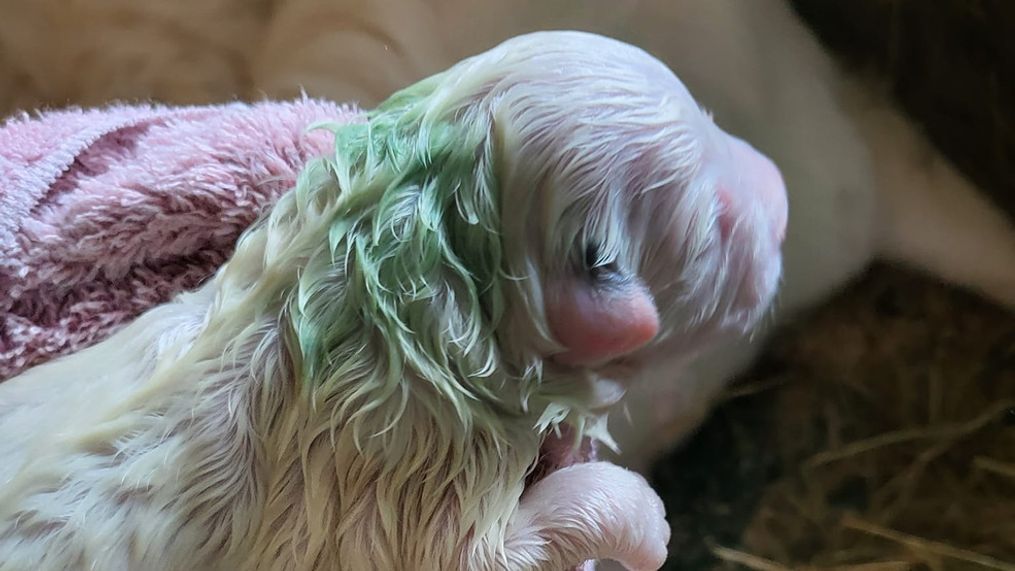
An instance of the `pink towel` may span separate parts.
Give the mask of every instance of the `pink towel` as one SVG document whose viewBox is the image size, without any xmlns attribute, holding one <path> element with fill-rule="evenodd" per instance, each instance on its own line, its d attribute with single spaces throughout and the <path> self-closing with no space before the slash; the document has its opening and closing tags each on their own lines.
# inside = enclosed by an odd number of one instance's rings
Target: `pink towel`
<svg viewBox="0 0 1015 571">
<path fill-rule="evenodd" d="M 288 103 L 263 103 L 181 108 L 122 106 L 86 111 L 75 109 L 12 117 L 0 129 L 0 382 L 36 364 L 95 343 L 147 309 L 203 282 L 228 258 L 240 233 L 295 182 L 296 175 L 307 160 L 333 151 L 333 136 L 327 131 L 307 131 L 309 124 L 324 120 L 346 122 L 362 120 L 359 111 L 331 103 L 306 99 Z"/>
</svg>

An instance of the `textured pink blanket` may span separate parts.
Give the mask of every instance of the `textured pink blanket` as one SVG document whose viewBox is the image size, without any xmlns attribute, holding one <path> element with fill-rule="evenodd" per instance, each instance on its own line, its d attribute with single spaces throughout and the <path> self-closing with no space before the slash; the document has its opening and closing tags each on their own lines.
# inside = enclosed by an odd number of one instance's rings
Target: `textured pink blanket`
<svg viewBox="0 0 1015 571">
<path fill-rule="evenodd" d="M 0 382 L 46 360 L 96 343 L 145 310 L 209 278 L 230 253 L 239 234 L 282 193 L 293 185 L 298 172 L 308 159 L 331 152 L 334 137 L 326 131 L 308 131 L 306 127 L 320 120 L 355 121 L 362 117 L 357 110 L 321 101 L 302 100 L 289 103 L 236 104 L 208 107 L 170 108 L 147 106 L 125 106 L 86 111 L 66 110 L 11 118 L 0 129 Z"/>
</svg>

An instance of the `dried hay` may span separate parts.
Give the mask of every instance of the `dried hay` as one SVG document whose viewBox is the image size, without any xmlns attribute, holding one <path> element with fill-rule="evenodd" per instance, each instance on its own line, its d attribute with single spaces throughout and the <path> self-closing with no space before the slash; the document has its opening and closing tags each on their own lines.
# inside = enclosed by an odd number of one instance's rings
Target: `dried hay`
<svg viewBox="0 0 1015 571">
<path fill-rule="evenodd" d="M 777 569 L 1015 569 L 1015 320 L 1000 317 L 997 309 L 968 295 L 931 284 L 914 275 L 878 267 L 851 290 L 781 333 L 760 365 L 733 390 L 734 396 L 687 447 L 656 467 L 654 481 L 668 503 L 675 528 L 673 569 L 707 569 L 724 560 L 720 568 Z"/>
</svg>

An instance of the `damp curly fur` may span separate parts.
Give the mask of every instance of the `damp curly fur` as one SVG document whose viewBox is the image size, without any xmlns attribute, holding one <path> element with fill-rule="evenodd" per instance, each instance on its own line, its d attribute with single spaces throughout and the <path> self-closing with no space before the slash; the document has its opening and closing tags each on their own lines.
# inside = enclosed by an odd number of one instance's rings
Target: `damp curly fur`
<svg viewBox="0 0 1015 571">
<path fill-rule="evenodd" d="M 432 80 L 402 93 L 369 115 L 366 124 L 336 127 L 336 156 L 308 166 L 293 192 L 280 203 L 263 225 L 240 244 L 240 253 L 261 256 L 278 280 L 261 277 L 253 284 L 249 306 L 275 305 L 282 318 L 280 340 L 296 358 L 289 364 L 308 411 L 295 412 L 274 402 L 265 407 L 283 450 L 293 450 L 288 465 L 347 464 L 327 496 L 334 503 L 319 513 L 322 518 L 385 507 L 366 520 L 320 521 L 306 529 L 338 532 L 309 540 L 330 551 L 361 554 L 363 564 L 386 568 L 422 566 L 460 552 L 470 561 L 489 560 L 500 546 L 477 544 L 466 550 L 466 538 L 504 538 L 505 514 L 510 514 L 526 472 L 538 454 L 539 437 L 526 418 L 526 405 L 541 380 L 540 357 L 531 353 L 521 368 L 503 358 L 496 333 L 512 286 L 522 295 L 523 283 L 505 280 L 499 232 L 499 195 L 492 170 L 489 121 L 477 109 L 432 111 Z M 222 283 L 243 290 L 243 275 L 233 284 L 227 271 Z M 284 514 L 290 495 L 279 496 L 279 511 Z"/>
<path fill-rule="evenodd" d="M 528 567 L 554 558 L 537 540 L 524 556 L 506 554 L 511 522 L 543 437 L 561 422 L 609 443 L 604 417 L 586 408 L 591 371 L 548 366 L 546 356 L 559 349 L 543 316 L 543 282 L 580 264 L 588 243 L 599 246 L 593 265 L 611 264 L 644 277 L 657 297 L 669 335 L 692 336 L 729 320 L 737 278 L 733 256 L 714 242 L 714 197 L 700 188 L 667 194 L 669 202 L 634 200 L 630 188 L 646 195 L 693 179 L 701 157 L 691 115 L 684 116 L 622 56 L 606 65 L 594 54 L 584 61 L 566 41 L 561 49 L 583 73 L 557 74 L 529 50 L 500 51 L 497 58 L 474 58 L 396 94 L 357 124 L 324 126 L 335 132 L 335 154 L 307 164 L 295 187 L 240 239 L 233 257 L 206 286 L 147 313 L 107 342 L 38 369 L 6 388 L 21 408 L 0 415 L 0 434 L 38 422 L 42 414 L 64 419 L 75 431 L 43 434 L 29 459 L 24 442 L 0 444 L 0 455 L 13 459 L 0 476 L 0 569 L 91 567 L 97 568 L 388 569 Z M 687 237 L 675 254 L 650 242 L 646 227 Z M 58 384 L 79 375 L 80 362 L 105 363 L 105 372 L 83 386 Z M 44 401 L 24 388 L 31 387 L 63 398 Z M 576 88 L 595 105 L 574 106 Z M 540 57 L 556 58 L 555 48 L 542 45 Z"/>
</svg>

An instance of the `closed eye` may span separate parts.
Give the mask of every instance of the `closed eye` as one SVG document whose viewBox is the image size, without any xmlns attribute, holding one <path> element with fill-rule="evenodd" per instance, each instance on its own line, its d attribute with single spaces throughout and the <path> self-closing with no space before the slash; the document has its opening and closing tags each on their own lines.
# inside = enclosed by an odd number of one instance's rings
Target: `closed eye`
<svg viewBox="0 0 1015 571">
<path fill-rule="evenodd" d="M 604 261 L 599 244 L 594 243 L 590 243 L 585 246 L 583 259 L 584 269 L 587 274 L 594 280 L 604 280 L 619 274 L 619 267 L 615 261 Z"/>
</svg>

